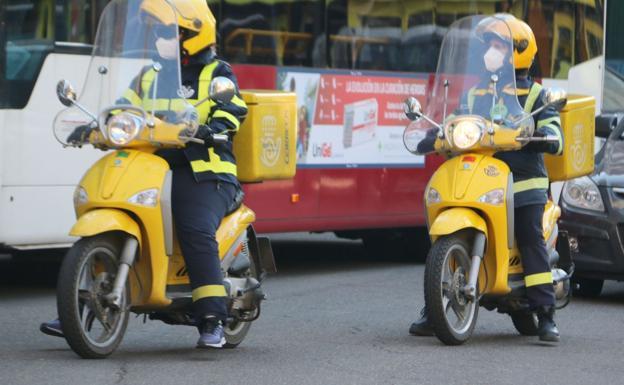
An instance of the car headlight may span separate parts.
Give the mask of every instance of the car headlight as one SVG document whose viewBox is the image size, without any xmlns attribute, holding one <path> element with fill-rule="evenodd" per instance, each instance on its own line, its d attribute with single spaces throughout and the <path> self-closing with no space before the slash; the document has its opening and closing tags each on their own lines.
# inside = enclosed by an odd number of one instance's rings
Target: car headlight
<svg viewBox="0 0 624 385">
<path fill-rule="evenodd" d="M 565 183 L 563 188 L 562 195 L 565 202 L 572 206 L 584 209 L 605 212 L 604 204 L 599 190 L 595 183 L 588 177 L 585 176 L 580 178 L 574 179 Z"/>
<path fill-rule="evenodd" d="M 125 113 L 121 113 L 111 117 L 107 124 L 107 137 L 112 143 L 119 146 L 126 145 L 137 137 L 145 122 L 143 118 L 132 114 Z"/>
<path fill-rule="evenodd" d="M 482 195 L 478 200 L 479 202 L 494 205 L 500 205 L 504 202 L 505 198 L 504 193 L 504 189 L 500 188 L 498 188 L 490 191 Z"/>
<path fill-rule="evenodd" d="M 156 187 L 152 189 L 144 190 L 137 193 L 128 199 L 128 202 L 133 204 L 145 206 L 149 207 L 153 207 L 157 206 L 158 202 L 158 195 L 159 191 Z"/>
<path fill-rule="evenodd" d="M 472 120 L 462 120 L 453 124 L 452 131 L 452 144 L 460 149 L 466 149 L 471 147 L 477 143 L 481 138 L 483 131 L 483 126 L 478 121 Z"/>
<path fill-rule="evenodd" d="M 426 196 L 426 204 L 428 205 L 438 203 L 442 200 L 441 199 L 439 192 L 435 189 L 430 187 L 427 191 Z"/>
</svg>

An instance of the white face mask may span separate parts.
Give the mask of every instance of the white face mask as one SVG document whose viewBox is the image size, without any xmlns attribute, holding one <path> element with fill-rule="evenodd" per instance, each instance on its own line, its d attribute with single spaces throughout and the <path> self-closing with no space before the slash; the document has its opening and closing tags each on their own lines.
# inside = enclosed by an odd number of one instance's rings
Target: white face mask
<svg viewBox="0 0 624 385">
<path fill-rule="evenodd" d="M 503 62 L 506 55 L 499 50 L 494 48 L 495 47 L 490 47 L 484 56 L 484 61 L 486 69 L 491 72 L 495 72 L 503 66 Z"/>
<path fill-rule="evenodd" d="M 176 38 L 168 39 L 158 38 L 155 43 L 158 53 L 163 59 L 170 60 L 177 58 L 178 50 L 178 43 Z"/>
</svg>

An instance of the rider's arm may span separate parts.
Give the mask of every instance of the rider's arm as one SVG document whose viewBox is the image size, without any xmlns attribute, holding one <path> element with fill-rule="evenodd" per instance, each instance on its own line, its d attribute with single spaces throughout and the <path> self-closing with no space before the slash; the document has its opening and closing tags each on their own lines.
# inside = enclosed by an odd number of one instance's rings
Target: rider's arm
<svg viewBox="0 0 624 385">
<path fill-rule="evenodd" d="M 554 107 L 548 107 L 539 113 L 534 117 L 536 125 L 534 136 L 540 137 L 549 136 L 555 136 L 559 139 L 558 142 L 531 142 L 525 146 L 525 150 L 535 152 L 544 152 L 560 156 L 563 151 L 563 137 L 561 128 L 561 124 L 559 112 Z M 543 104 L 541 94 L 535 103 L 533 110 L 540 108 Z"/>
<path fill-rule="evenodd" d="M 207 124 L 213 133 L 236 133 L 247 114 L 247 107 L 245 103 L 242 99 L 239 92 L 237 80 L 231 69 L 230 65 L 221 60 L 213 72 L 213 77 L 220 76 L 226 77 L 233 81 L 236 86 L 236 93 L 230 102 L 224 103 L 218 103 L 212 106 Z"/>
</svg>

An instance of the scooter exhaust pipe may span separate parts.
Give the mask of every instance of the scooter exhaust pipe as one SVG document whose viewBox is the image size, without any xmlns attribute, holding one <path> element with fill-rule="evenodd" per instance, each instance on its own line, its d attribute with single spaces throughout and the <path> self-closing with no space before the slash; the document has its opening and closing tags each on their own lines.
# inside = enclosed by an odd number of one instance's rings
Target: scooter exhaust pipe
<svg viewBox="0 0 624 385">
<path fill-rule="evenodd" d="M 468 277 L 468 284 L 464 288 L 464 293 L 468 299 L 475 300 L 476 296 L 476 288 L 479 272 L 480 267 L 483 257 L 485 249 L 485 243 L 486 239 L 485 235 L 481 232 L 477 232 L 475 236 L 474 241 L 472 253 L 472 258 L 470 270 Z"/>
<path fill-rule="evenodd" d="M 104 297 L 105 299 L 112 308 L 116 309 L 120 309 L 121 305 L 122 294 L 128 277 L 130 267 L 133 265 L 138 247 L 138 241 L 133 237 L 128 237 L 121 253 L 120 263 L 117 274 L 115 278 L 112 291 Z"/>
</svg>

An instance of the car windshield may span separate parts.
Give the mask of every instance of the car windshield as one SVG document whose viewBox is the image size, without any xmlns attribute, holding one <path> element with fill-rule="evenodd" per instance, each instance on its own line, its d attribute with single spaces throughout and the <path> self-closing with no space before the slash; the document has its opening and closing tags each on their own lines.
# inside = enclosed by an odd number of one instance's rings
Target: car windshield
<svg viewBox="0 0 624 385">
<path fill-rule="evenodd" d="M 445 121 L 465 115 L 478 115 L 489 121 L 497 122 L 502 130 L 524 128 L 518 132 L 525 136 L 532 135 L 532 120 L 519 103 L 513 59 L 513 43 L 509 26 L 506 21 L 509 15 L 486 16 L 478 15 L 462 18 L 451 25 L 442 43 L 437 69 L 434 80 L 432 90 L 424 104 L 423 114 L 444 126 Z M 416 153 L 424 153 L 416 148 L 409 148 L 410 143 L 419 143 L 418 139 L 437 131 L 434 124 L 425 119 L 421 119 L 407 126 L 405 136 L 407 149 Z"/>
<path fill-rule="evenodd" d="M 177 123 L 183 118 L 181 112 L 192 108 L 185 98 L 189 91 L 182 88 L 180 66 L 177 18 L 176 11 L 167 0 L 114 0 L 106 6 L 101 17 L 85 83 L 78 99 L 81 108 L 73 106 L 61 112 L 54 131 L 59 139 L 72 132 L 75 127 L 91 123 L 94 119 L 85 110 L 98 117 L 101 113 L 117 106 L 131 106 L 147 115 L 154 114 L 155 117 L 170 123 Z"/>
</svg>

